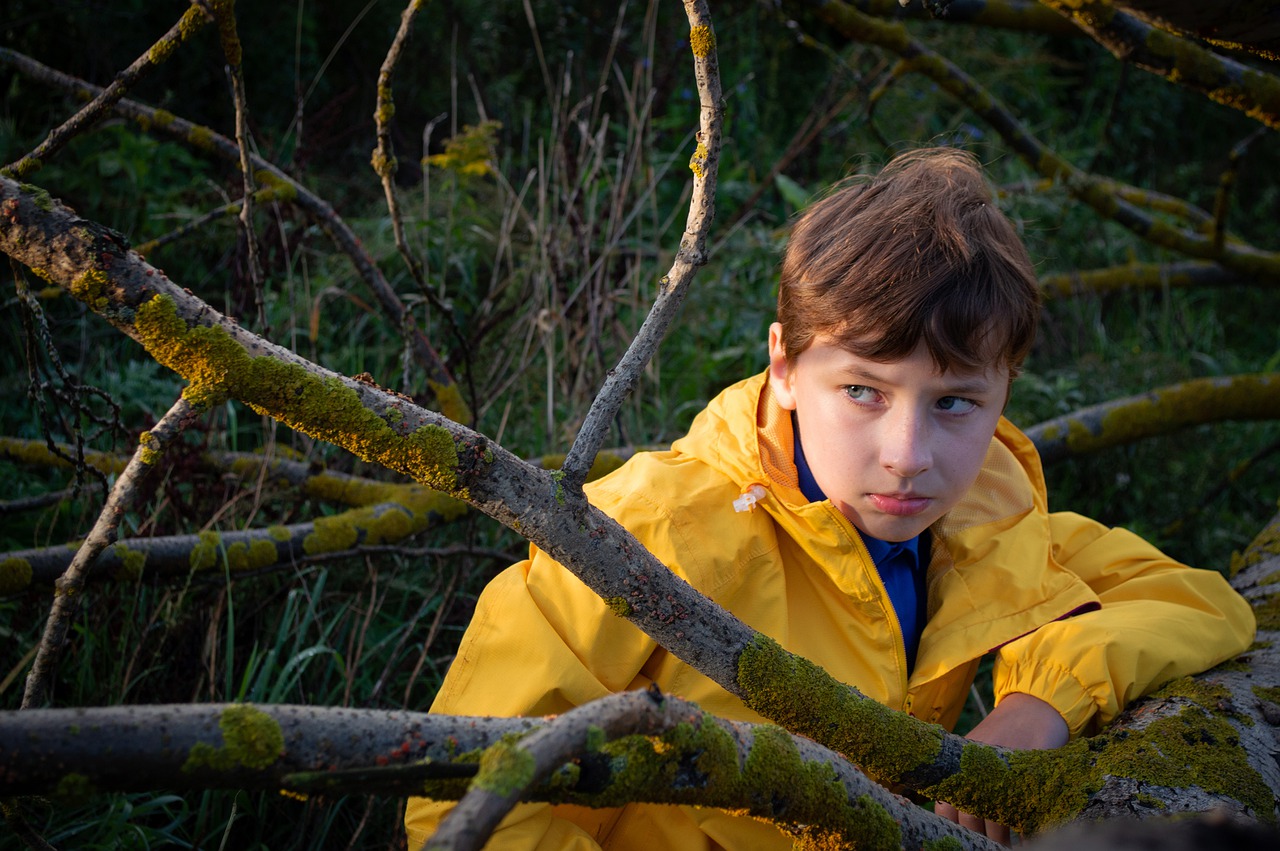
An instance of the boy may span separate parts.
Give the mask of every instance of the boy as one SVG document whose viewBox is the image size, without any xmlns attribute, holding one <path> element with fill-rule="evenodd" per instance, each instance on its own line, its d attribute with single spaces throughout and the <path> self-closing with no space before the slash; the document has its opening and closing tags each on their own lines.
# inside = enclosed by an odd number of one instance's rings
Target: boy
<svg viewBox="0 0 1280 851">
<path fill-rule="evenodd" d="M 1036 276 L 1010 222 L 998 211 L 974 157 L 945 149 L 902 154 L 873 179 L 847 185 L 806 211 L 794 228 L 782 265 L 777 322 L 768 330 L 769 370 L 721 392 L 668 452 L 643 454 L 588 489 L 593 503 L 620 521 L 663 562 L 745 622 L 882 703 L 950 728 L 957 721 L 982 654 L 995 650 L 996 707 L 969 737 L 1015 748 L 1051 748 L 1115 716 L 1128 701 L 1172 678 L 1204 669 L 1247 648 L 1255 629 L 1251 611 L 1218 574 L 1180 566 L 1134 535 L 1072 514 L 1050 514 L 1038 457 L 1029 440 L 1001 416 L 1013 378 L 1032 344 L 1039 308 Z M 552 714 L 620 690 L 657 685 L 725 718 L 764 720 L 619 617 L 572 575 L 537 550 L 488 586 L 432 711 L 464 715 Z M 767 823 L 694 808 L 634 805 L 608 810 L 527 805 L 517 808 L 487 847 L 515 849 L 790 848 L 790 839 Z M 428 836 L 449 805 L 414 799 L 405 818 L 413 848 Z M 939 813 L 1007 841 L 1007 832 L 939 804 Z M 734 510 L 748 491 L 761 496 L 753 511 Z"/>
</svg>

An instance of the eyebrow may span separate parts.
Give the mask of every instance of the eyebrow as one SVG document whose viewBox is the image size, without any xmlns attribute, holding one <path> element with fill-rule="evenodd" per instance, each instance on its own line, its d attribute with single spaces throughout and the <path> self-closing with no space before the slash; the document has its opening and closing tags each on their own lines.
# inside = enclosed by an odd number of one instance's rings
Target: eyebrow
<svg viewBox="0 0 1280 851">
<path fill-rule="evenodd" d="M 968 379 L 960 379 L 957 383 L 944 385 L 944 395 L 984 395 L 994 391 L 996 382 L 976 377 Z M 844 373 L 854 380 L 865 381 L 874 385 L 893 385 L 889 380 L 859 365 L 851 365 L 843 369 Z"/>
</svg>

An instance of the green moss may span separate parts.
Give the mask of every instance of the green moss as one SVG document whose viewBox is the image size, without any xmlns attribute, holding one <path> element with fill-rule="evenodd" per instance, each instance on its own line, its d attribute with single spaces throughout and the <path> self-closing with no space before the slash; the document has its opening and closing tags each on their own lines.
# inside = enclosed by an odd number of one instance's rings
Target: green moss
<svg viewBox="0 0 1280 851">
<path fill-rule="evenodd" d="M 565 474 L 563 470 L 556 470 L 551 472 L 551 476 L 555 483 L 554 498 L 559 505 L 565 505 L 565 492 L 563 486 L 563 481 Z"/>
<path fill-rule="evenodd" d="M 284 752 L 284 736 L 277 721 L 265 712 L 249 705 L 234 705 L 226 708 L 221 714 L 219 723 L 223 744 L 219 748 L 202 742 L 193 746 L 181 770 L 188 772 L 206 768 L 216 771 L 230 771 L 238 768 L 263 769 L 273 764 Z"/>
<path fill-rule="evenodd" d="M 126 581 L 136 582 L 141 580 L 144 574 L 147 556 L 145 552 L 133 549 L 126 544 L 117 541 L 113 546 L 114 553 L 120 561 L 120 566 L 116 573 L 116 579 Z"/>
<path fill-rule="evenodd" d="M 1142 793 L 1137 793 L 1134 797 L 1134 802 L 1139 805 L 1151 809 L 1155 809 L 1162 810 L 1166 808 L 1164 802 L 1157 798 L 1148 794 Z"/>
<path fill-rule="evenodd" d="M 949 836 L 936 839 L 925 840 L 922 844 L 922 851 L 964 851 L 964 847 L 962 843 L 954 837 Z"/>
<path fill-rule="evenodd" d="M 587 752 L 594 753 L 600 750 L 606 742 L 605 731 L 600 727 L 593 725 L 589 725 L 585 745 Z"/>
<path fill-rule="evenodd" d="M 607 606 L 614 614 L 624 618 L 630 616 L 633 610 L 628 600 L 624 597 L 618 596 L 610 597 L 605 600 Z"/>
<path fill-rule="evenodd" d="M 398 434 L 380 415 L 365 407 L 357 393 L 336 377 L 318 377 L 303 367 L 267 357 L 252 357 L 220 327 L 187 327 L 171 298 L 159 295 L 137 308 L 135 327 L 142 343 L 154 358 L 191 382 L 184 394 L 206 403 L 229 396 L 245 401 L 253 410 L 273 417 L 289 427 L 343 447 L 363 459 L 409 475 L 417 481 L 465 500 L 466 492 L 457 483 L 458 453 L 452 436 L 446 428 L 427 424 L 406 435 Z"/>
<path fill-rule="evenodd" d="M 254 172 L 255 181 L 258 185 L 264 187 L 264 191 L 269 193 L 271 199 L 286 202 L 291 202 L 297 199 L 297 186 L 292 182 L 279 176 L 276 172 L 266 169 L 261 169 Z"/>
<path fill-rule="evenodd" d="M 74 806 L 81 805 L 87 802 L 97 794 L 97 789 L 87 776 L 73 772 L 65 775 L 60 779 L 52 794 L 53 799 L 59 803 L 68 806 Z"/>
<path fill-rule="evenodd" d="M 1266 631 L 1280 630 L 1280 592 L 1254 598 L 1251 603 L 1257 623 L 1257 629 Z"/>
<path fill-rule="evenodd" d="M 283 543 L 288 542 L 293 538 L 292 533 L 288 527 L 281 525 L 273 525 L 268 527 L 267 532 L 270 537 L 275 541 Z"/>
<path fill-rule="evenodd" d="M 9 557 L 0 562 L 0 595 L 6 595 L 16 593 L 24 590 L 30 586 L 33 575 L 32 567 L 27 559 L 14 557 Z"/>
<path fill-rule="evenodd" d="M 218 554 L 221 547 L 221 537 L 218 533 L 210 531 L 199 532 L 197 542 L 193 547 L 189 559 L 190 567 L 193 572 L 200 572 L 214 568 L 218 563 Z"/>
<path fill-rule="evenodd" d="M 474 786 L 504 797 L 517 793 L 530 785 L 533 781 L 535 769 L 535 758 L 514 740 L 504 739 L 485 750 L 480 760 L 480 770 L 473 782 Z"/>
<path fill-rule="evenodd" d="M 852 690 L 809 661 L 791 654 L 766 636 L 759 636 L 745 648 L 738 661 L 738 681 L 748 706 L 790 730 L 805 735 L 854 759 L 874 777 L 897 778 L 920 766 L 932 763 L 940 751 L 944 730 L 892 710 L 870 699 L 853 700 Z"/>
<path fill-rule="evenodd" d="M 19 185 L 20 190 L 31 198 L 33 204 L 39 209 L 45 212 L 49 212 L 53 211 L 55 204 L 54 200 L 48 191 L 41 187 L 25 183 Z"/>
<path fill-rule="evenodd" d="M 1280 705 L 1280 686 L 1269 687 L 1259 686 L 1252 686 L 1252 693 L 1261 700 Z"/>
</svg>

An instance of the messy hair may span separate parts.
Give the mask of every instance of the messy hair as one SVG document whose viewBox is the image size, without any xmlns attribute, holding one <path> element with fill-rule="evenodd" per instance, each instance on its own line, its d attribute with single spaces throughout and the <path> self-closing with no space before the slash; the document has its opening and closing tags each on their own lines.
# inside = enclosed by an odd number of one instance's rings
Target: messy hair
<svg viewBox="0 0 1280 851">
<path fill-rule="evenodd" d="M 791 362 L 820 335 L 858 356 L 883 363 L 907 358 L 922 340 L 939 369 L 983 370 L 1003 361 L 1013 376 L 1033 344 L 1041 299 L 1030 259 L 1011 222 L 997 208 L 977 158 L 963 151 L 943 148 L 912 151 L 897 156 L 875 176 L 850 179 L 804 212 L 794 226 L 783 258 L 778 305 L 784 351 Z"/>
</svg>

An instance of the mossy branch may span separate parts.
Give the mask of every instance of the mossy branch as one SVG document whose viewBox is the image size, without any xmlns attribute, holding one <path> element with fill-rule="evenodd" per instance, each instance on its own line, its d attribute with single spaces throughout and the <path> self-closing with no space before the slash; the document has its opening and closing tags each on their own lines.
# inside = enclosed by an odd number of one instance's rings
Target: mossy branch
<svg viewBox="0 0 1280 851">
<path fill-rule="evenodd" d="M 277 199 L 294 202 L 324 230 L 339 251 L 348 257 L 359 276 L 373 292 L 393 328 L 405 332 L 415 359 L 426 373 L 428 388 L 435 394 L 437 406 L 445 415 L 458 422 L 470 423 L 472 415 L 453 377 L 423 332 L 412 325 L 408 310 L 353 231 L 328 203 L 269 162 L 252 154 L 250 158 L 258 182 L 277 189 Z M 112 107 L 114 112 L 138 124 L 142 129 L 167 136 L 206 154 L 231 163 L 239 163 L 240 147 L 234 142 L 206 127 L 122 97 Z M 0 62 L 37 81 L 54 86 L 70 93 L 94 96 L 100 92 L 99 88 L 48 67 L 16 51 L 0 46 Z"/>
<path fill-rule="evenodd" d="M 50 133 L 33 151 L 0 170 L 0 174 L 23 179 L 34 173 L 76 136 L 92 125 L 150 70 L 167 60 L 179 46 L 211 20 L 199 1 L 193 0 L 192 4 L 174 25 L 161 38 L 117 76 L 106 89 L 95 89 L 96 93 L 89 102 L 74 115 Z"/>
<path fill-rule="evenodd" d="M 1100 216 L 1114 221 L 1148 242 L 1188 256 L 1213 261 L 1255 281 L 1280 281 L 1280 253 L 1261 250 L 1235 239 L 1220 240 L 1195 228 L 1180 227 L 1155 216 L 1125 196 L 1140 191 L 1083 171 L 1044 145 L 1008 108 L 960 68 L 913 37 L 899 24 L 870 17 L 840 0 L 815 0 L 820 16 L 848 38 L 895 52 L 916 71 L 926 76 L 988 123 L 1037 174 L 1060 184 L 1078 200 L 1092 208 Z"/>
<path fill-rule="evenodd" d="M 480 718 L 408 712 L 278 705 L 208 704 L 87 708 L 0 712 L 0 749 L 12 771 L 0 773 L 0 795 L 37 794 L 55 797 L 164 788 L 182 790 L 233 788 L 308 794 L 428 794 L 439 799 L 460 799 L 470 787 L 485 790 L 477 798 L 516 796 L 524 800 L 606 807 L 633 801 L 697 805 L 747 812 L 808 838 L 867 848 L 923 848 L 947 838 L 979 851 L 998 848 L 875 784 L 831 751 L 773 726 L 716 719 L 686 701 L 649 692 L 627 692 L 606 697 L 554 718 Z"/>
<path fill-rule="evenodd" d="M 1263 373 L 1191 380 L 1086 408 L 1028 428 L 1026 433 L 1036 445 L 1044 464 L 1056 462 L 1071 455 L 1090 453 L 1193 426 L 1228 420 L 1280 420 L 1280 373 Z"/>
<path fill-rule="evenodd" d="M 1122 4 L 1092 0 L 1040 0 L 1043 4 L 1063 14 L 1119 59 L 1158 75 L 1171 82 L 1200 93 L 1214 101 L 1237 110 L 1273 129 L 1280 129 L 1280 81 L 1275 76 L 1209 50 L 1193 41 L 1157 28 L 1122 10 Z"/>
<path fill-rule="evenodd" d="M 1047 298 L 1062 298 L 1080 295 L 1103 295 L 1126 290 L 1163 290 L 1169 288 L 1189 288 L 1194 287 L 1213 288 L 1249 284 L 1246 278 L 1211 261 L 1184 261 L 1173 263 L 1132 263 L 1104 268 L 1044 275 L 1038 278 L 1042 294 Z"/>
<path fill-rule="evenodd" d="M 696 148 L 689 163 L 693 176 L 693 186 L 685 229 L 672 266 L 660 282 L 658 294 L 644 322 L 616 367 L 610 370 L 588 412 L 562 467 L 564 488 L 578 493 L 621 405 L 652 358 L 668 328 L 676 316 L 696 272 L 707 260 L 707 240 L 713 217 L 724 113 L 715 36 L 706 0 L 683 0 L 690 27 L 689 41 L 700 103 L 700 115 Z"/>
<path fill-rule="evenodd" d="M 85 579 L 133 582 L 168 577 L 187 577 L 200 574 L 229 575 L 255 574 L 303 564 L 384 551 L 439 524 L 457 519 L 468 510 L 465 503 L 417 485 L 386 485 L 388 499 L 312 521 L 254 529 L 118 540 L 97 557 Z M 79 551 L 64 545 L 0 553 L 0 593 L 16 593 L 31 585 L 49 584 L 59 576 Z"/>
</svg>

